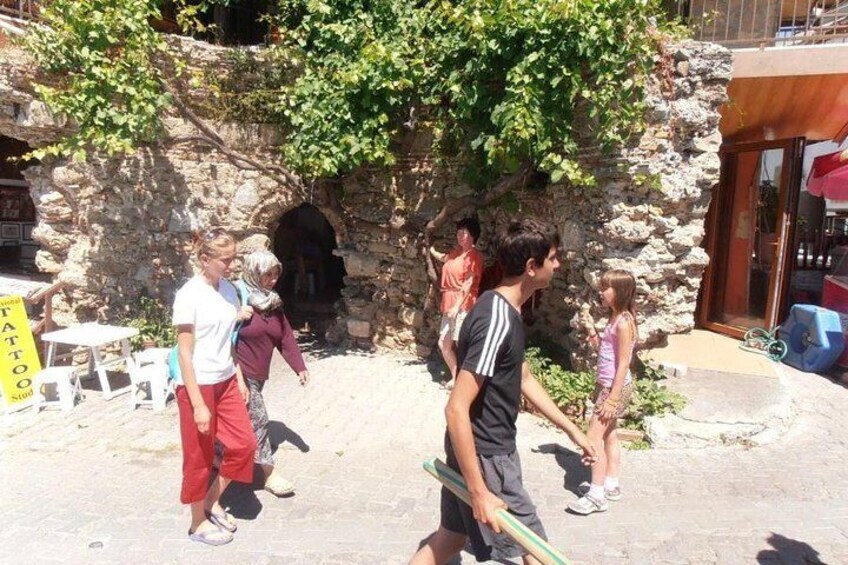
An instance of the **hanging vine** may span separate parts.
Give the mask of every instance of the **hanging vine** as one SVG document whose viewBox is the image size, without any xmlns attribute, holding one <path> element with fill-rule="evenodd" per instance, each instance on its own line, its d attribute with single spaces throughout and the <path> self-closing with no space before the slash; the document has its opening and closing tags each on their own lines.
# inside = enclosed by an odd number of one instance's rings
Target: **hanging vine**
<svg viewBox="0 0 848 565">
<path fill-rule="evenodd" d="M 131 152 L 137 144 L 152 141 L 161 133 L 161 116 L 168 103 L 168 96 L 161 86 L 161 74 L 152 63 L 154 53 L 165 48 L 163 38 L 149 26 L 149 20 L 159 16 L 158 4 L 151 0 L 54 0 L 44 4 L 41 13 L 42 24 L 29 26 L 24 43 L 47 78 L 36 85 L 37 93 L 54 113 L 70 121 L 75 127 L 72 133 L 56 143 L 33 151 L 34 156 L 41 158 L 50 155 L 69 155 L 82 160 L 88 151 L 98 151 L 110 155 Z"/>
<path fill-rule="evenodd" d="M 263 76 L 241 82 L 241 91 L 252 90 L 260 111 L 247 113 L 243 104 L 230 105 L 234 113 L 220 117 L 245 122 L 257 115 L 276 124 L 285 134 L 283 161 L 292 172 L 308 178 L 332 177 L 366 164 L 392 164 L 398 150 L 396 140 L 406 131 L 425 128 L 433 134 L 433 151 L 463 172 L 467 181 L 478 190 L 496 186 L 499 178 L 532 167 L 579 185 L 594 182 L 576 158 L 579 141 L 588 136 L 607 149 L 625 141 L 642 127 L 643 89 L 657 52 L 656 16 L 661 13 L 658 0 L 427 0 L 278 0 L 265 18 L 277 40 L 266 52 Z M 167 46 L 149 24 L 160 16 L 158 0 L 53 0 L 45 5 L 41 25 L 33 26 L 24 43 L 48 77 L 37 89 L 52 111 L 67 118 L 77 127 L 70 136 L 37 152 L 38 156 L 67 154 L 83 159 L 88 150 L 114 154 L 128 151 L 161 135 L 161 117 L 178 90 L 155 61 Z M 212 4 L 235 4 L 238 0 L 177 0 L 182 28 L 199 31 L 197 16 Z M 209 77 L 210 89 L 226 97 L 220 78 Z"/>
<path fill-rule="evenodd" d="M 554 182 L 564 178 L 581 185 L 592 181 L 575 158 L 580 131 L 574 131 L 581 115 L 592 136 L 605 148 L 620 144 L 642 126 L 642 91 L 656 52 L 653 18 L 660 12 L 658 4 L 648 0 L 500 0 L 408 2 L 396 0 L 346 0 L 330 2 L 311 0 L 281 0 L 278 12 L 269 19 L 279 32 L 280 42 L 274 46 L 303 61 L 302 75 L 277 100 L 286 107 L 291 133 L 286 149 L 287 162 L 312 177 L 343 173 L 365 162 L 390 164 L 394 158 L 392 142 L 405 128 L 425 126 L 435 133 L 434 149 L 463 168 L 467 181 L 479 189 L 493 184 L 502 174 L 515 171 L 528 162 L 551 174 Z"/>
</svg>

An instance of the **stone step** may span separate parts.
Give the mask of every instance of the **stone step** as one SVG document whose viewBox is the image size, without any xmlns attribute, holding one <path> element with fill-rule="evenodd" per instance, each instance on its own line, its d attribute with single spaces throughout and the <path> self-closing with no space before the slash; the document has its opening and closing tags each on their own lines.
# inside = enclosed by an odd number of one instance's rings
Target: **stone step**
<svg viewBox="0 0 848 565">
<path fill-rule="evenodd" d="M 773 376 L 768 376 L 689 368 L 676 371 L 667 381 L 668 388 L 686 397 L 688 403 L 679 414 L 648 418 L 646 425 L 647 435 L 653 446 L 659 448 L 700 447 L 737 444 L 746 445 L 763 445 L 774 441 L 787 431 L 794 418 L 791 398 L 784 383 L 784 376 L 780 365 L 775 363 Z"/>
</svg>

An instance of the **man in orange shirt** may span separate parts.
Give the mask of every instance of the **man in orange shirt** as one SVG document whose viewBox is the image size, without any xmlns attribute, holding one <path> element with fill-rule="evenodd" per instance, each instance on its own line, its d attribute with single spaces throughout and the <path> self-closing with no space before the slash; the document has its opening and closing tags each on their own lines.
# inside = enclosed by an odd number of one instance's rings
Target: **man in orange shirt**
<svg viewBox="0 0 848 565">
<path fill-rule="evenodd" d="M 474 304 L 478 294 L 484 265 L 483 255 L 474 247 L 481 231 L 479 221 L 472 217 L 465 217 L 456 224 L 457 247 L 447 254 L 441 253 L 430 247 L 429 251 L 434 258 L 443 263 L 440 288 L 442 293 L 441 308 L 442 315 L 439 333 L 439 346 L 451 375 L 451 380 L 446 386 L 452 388 L 457 370 L 456 343 L 464 319 Z"/>
</svg>

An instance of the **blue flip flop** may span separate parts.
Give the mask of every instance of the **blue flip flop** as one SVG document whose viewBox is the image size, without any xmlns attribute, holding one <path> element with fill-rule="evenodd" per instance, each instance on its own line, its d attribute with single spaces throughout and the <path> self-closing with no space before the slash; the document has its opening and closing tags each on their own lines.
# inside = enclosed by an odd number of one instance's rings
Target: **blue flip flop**
<svg viewBox="0 0 848 565">
<path fill-rule="evenodd" d="M 217 514 L 211 511 L 206 511 L 206 516 L 208 520 L 222 529 L 233 534 L 238 528 L 238 527 L 233 516 L 225 511 L 221 514 Z"/>
<path fill-rule="evenodd" d="M 218 546 L 227 544 L 234 540 L 233 539 L 232 533 L 226 532 L 219 527 L 216 531 L 209 530 L 202 532 L 196 532 L 192 533 L 190 529 L 188 532 L 189 538 L 194 541 L 213 546 Z M 221 533 L 227 533 L 228 535 L 223 538 L 217 539 L 213 536 Z"/>
</svg>

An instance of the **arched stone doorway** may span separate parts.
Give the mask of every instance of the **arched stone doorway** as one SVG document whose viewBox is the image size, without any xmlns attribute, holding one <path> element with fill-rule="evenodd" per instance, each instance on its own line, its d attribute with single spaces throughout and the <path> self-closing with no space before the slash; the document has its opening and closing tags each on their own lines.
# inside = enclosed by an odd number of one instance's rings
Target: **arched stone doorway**
<svg viewBox="0 0 848 565">
<path fill-rule="evenodd" d="M 32 150 L 26 143 L 13 138 L 0 136 L 0 271 L 5 273 L 36 274 L 35 255 L 39 247 L 38 243 L 33 240 L 32 233 L 36 223 L 36 211 L 29 189 L 29 184 L 21 173 L 24 169 L 34 164 L 34 161 L 24 161 L 20 157 Z"/>
<path fill-rule="evenodd" d="M 310 329 L 320 336 L 336 320 L 336 302 L 340 298 L 346 274 L 343 259 L 332 254 L 337 247 L 336 232 L 322 212 L 316 207 L 309 204 L 301 204 L 281 216 L 273 236 L 272 249 L 283 265 L 284 272 L 277 284 L 277 291 L 284 300 L 287 314 L 293 326 L 300 329 Z"/>
</svg>

